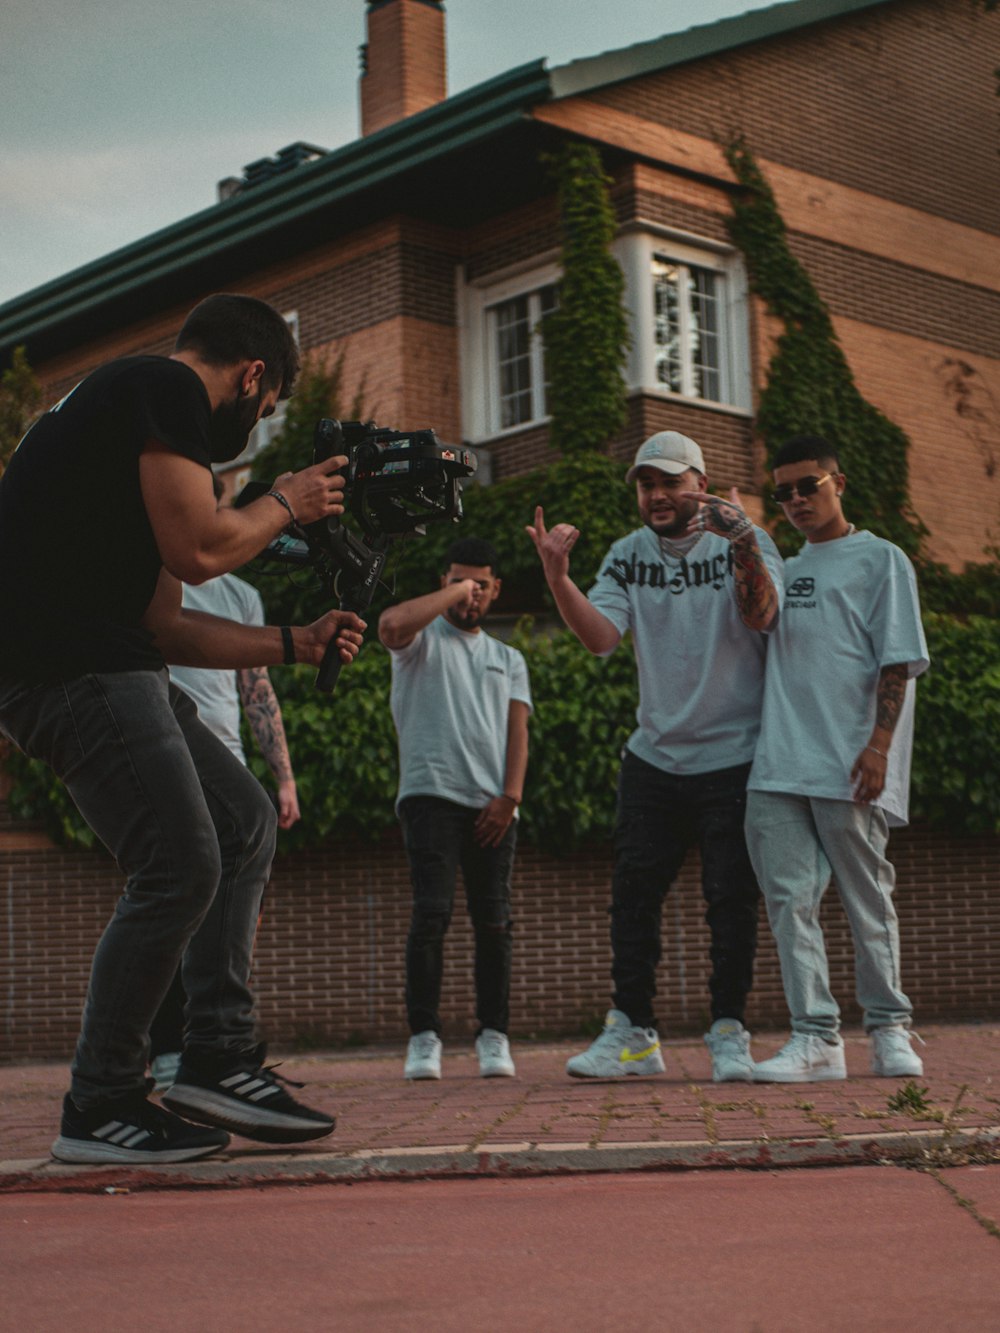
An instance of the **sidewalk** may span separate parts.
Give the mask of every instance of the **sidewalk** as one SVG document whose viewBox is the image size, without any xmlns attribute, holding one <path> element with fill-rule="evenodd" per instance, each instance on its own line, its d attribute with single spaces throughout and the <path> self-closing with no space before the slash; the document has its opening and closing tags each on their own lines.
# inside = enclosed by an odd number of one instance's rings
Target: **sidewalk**
<svg viewBox="0 0 1000 1333">
<path fill-rule="evenodd" d="M 163 1167 L 80 1167 L 55 1163 L 48 1155 L 68 1077 L 65 1064 L 0 1065 L 0 1192 L 134 1190 L 464 1176 L 564 1174 L 607 1171 L 857 1164 L 910 1160 L 944 1164 L 1000 1160 L 1000 1022 L 922 1028 L 925 1077 L 911 1082 L 875 1078 L 869 1071 L 869 1041 L 857 1030 L 844 1032 L 849 1078 L 843 1082 L 796 1085 L 712 1084 L 708 1053 L 699 1037 L 664 1042 L 665 1076 L 589 1082 L 567 1078 L 566 1057 L 583 1048 L 585 1041 L 513 1042 L 516 1079 L 481 1080 L 469 1043 L 445 1045 L 442 1081 L 407 1084 L 402 1077 L 403 1045 L 283 1058 L 282 1073 L 307 1085 L 302 1099 L 335 1110 L 339 1123 L 333 1137 L 300 1147 L 275 1149 L 235 1137 L 230 1152 L 201 1162 Z M 768 1033 L 754 1039 L 754 1056 L 761 1060 L 777 1051 L 786 1034 Z"/>
</svg>

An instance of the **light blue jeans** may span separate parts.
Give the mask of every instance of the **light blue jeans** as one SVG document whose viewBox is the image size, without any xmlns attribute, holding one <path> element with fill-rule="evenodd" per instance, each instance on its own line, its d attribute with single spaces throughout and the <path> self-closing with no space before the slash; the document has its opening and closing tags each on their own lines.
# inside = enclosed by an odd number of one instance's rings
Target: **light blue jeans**
<svg viewBox="0 0 1000 1333">
<path fill-rule="evenodd" d="M 793 1031 L 824 1036 L 837 1034 L 841 1012 L 830 990 L 828 962 L 819 917 L 821 900 L 833 876 L 849 923 L 854 945 L 856 998 L 864 1013 L 864 1028 L 911 1024 L 912 1006 L 900 986 L 898 921 L 892 900 L 895 874 L 885 854 L 889 833 L 883 811 L 867 805 L 781 793 L 750 791 L 747 798 L 746 833 L 750 856 L 765 899 L 769 920 L 776 942 Z"/>
<path fill-rule="evenodd" d="M 188 997 L 186 1049 L 224 1061 L 255 1046 L 253 1002 L 248 980 L 256 921 L 275 846 L 276 814 L 265 791 L 233 754 L 200 722 L 192 700 L 171 684 L 165 670 L 98 674 L 39 687 L 0 677 L 0 729 L 28 755 L 44 760 L 64 782 L 84 818 L 117 861 L 127 883 L 95 952 L 81 1030 L 73 1065 L 71 1093 L 81 1109 L 143 1088 L 151 1021 L 183 956 L 183 982 Z"/>
</svg>

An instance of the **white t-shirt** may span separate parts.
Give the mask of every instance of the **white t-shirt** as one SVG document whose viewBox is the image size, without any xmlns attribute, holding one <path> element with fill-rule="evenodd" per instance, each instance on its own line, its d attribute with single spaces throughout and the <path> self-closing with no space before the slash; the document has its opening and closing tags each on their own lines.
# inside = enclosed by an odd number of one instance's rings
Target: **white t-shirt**
<svg viewBox="0 0 1000 1333">
<path fill-rule="evenodd" d="M 168 667 L 171 680 L 195 701 L 201 720 L 242 762 L 246 762 L 240 735 L 240 704 L 237 687 L 237 673 L 233 670 L 172 666 Z M 264 609 L 260 594 L 251 585 L 231 574 L 225 574 L 197 586 L 183 585 L 182 605 L 186 608 L 214 615 L 248 625 L 262 626 L 265 622 Z"/>
<path fill-rule="evenodd" d="M 612 545 L 588 599 L 622 633 L 632 631 L 639 683 L 638 727 L 626 744 L 638 757 L 664 771 L 676 774 L 711 772 L 751 762 L 759 728 L 766 645 L 765 636 L 744 626 L 737 607 L 731 543 L 714 534 L 705 533 L 682 557 L 666 556 L 655 532 L 643 526 Z M 755 527 L 757 541 L 780 598 L 783 585 L 781 557 L 767 533 Z"/>
<path fill-rule="evenodd" d="M 411 795 L 433 795 L 470 808 L 482 808 L 503 792 L 506 769 L 509 703 L 516 700 L 532 707 L 527 667 L 523 654 L 483 631 L 462 631 L 440 615 L 414 637 L 406 647 L 391 651 L 392 671 L 391 708 L 399 739 L 400 779 L 397 802 Z"/>
<path fill-rule="evenodd" d="M 874 727 L 879 675 L 885 665 L 906 664 L 910 678 L 889 751 L 885 789 L 875 804 L 883 809 L 890 827 L 907 823 L 916 677 L 929 667 L 913 567 L 897 546 L 865 531 L 846 537 L 807 545 L 785 565 L 786 593 L 780 620 L 770 637 L 761 735 L 747 788 L 847 801 L 853 799 L 850 772 Z"/>
</svg>

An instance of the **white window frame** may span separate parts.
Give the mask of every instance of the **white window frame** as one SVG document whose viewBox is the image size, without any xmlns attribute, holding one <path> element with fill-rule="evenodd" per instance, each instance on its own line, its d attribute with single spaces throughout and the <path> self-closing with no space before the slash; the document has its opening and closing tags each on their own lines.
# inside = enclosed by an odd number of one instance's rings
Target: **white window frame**
<svg viewBox="0 0 1000 1333">
<path fill-rule="evenodd" d="M 749 290 L 742 261 L 734 249 L 648 224 L 639 224 L 620 235 L 612 246 L 625 274 L 626 302 L 633 338 L 625 372 L 630 391 L 745 415 L 752 413 L 752 387 L 749 318 Z M 719 278 L 718 295 L 720 364 L 720 396 L 716 399 L 701 397 L 696 392 L 673 391 L 657 377 L 657 362 L 654 263 L 657 259 L 711 271 Z M 685 369 L 685 387 L 691 390 L 691 376 Z"/>
<path fill-rule="evenodd" d="M 462 398 L 463 437 L 473 445 L 479 441 L 501 439 L 548 423 L 549 417 L 544 411 L 544 379 L 541 336 L 533 330 L 531 348 L 533 409 L 531 419 L 506 428 L 501 426 L 501 412 L 499 367 L 495 351 L 495 325 L 490 313 L 496 306 L 519 297 L 530 296 L 561 280 L 561 267 L 553 261 L 512 270 L 479 282 L 467 283 L 461 270 L 459 274 L 459 338 Z"/>
</svg>

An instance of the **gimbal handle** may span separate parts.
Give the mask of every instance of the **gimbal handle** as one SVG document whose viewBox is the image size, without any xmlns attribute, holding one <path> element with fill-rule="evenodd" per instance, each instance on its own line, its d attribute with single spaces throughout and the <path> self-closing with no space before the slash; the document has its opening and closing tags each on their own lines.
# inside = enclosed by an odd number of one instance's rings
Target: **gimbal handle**
<svg viewBox="0 0 1000 1333">
<path fill-rule="evenodd" d="M 351 585 L 340 598 L 340 609 L 362 615 L 371 604 L 387 554 L 388 538 L 382 537 L 377 539 L 372 548 L 365 548 L 368 559 L 363 575 L 359 569 L 357 578 L 352 580 Z M 332 692 L 343 665 L 334 635 L 327 644 L 316 680 L 316 689 L 327 694 Z"/>
<path fill-rule="evenodd" d="M 331 638 L 326 647 L 316 680 L 316 689 L 327 694 L 332 693 L 341 670 L 344 664 L 338 649 L 335 636 Z M 352 609 L 342 605 L 342 609 Z"/>
</svg>

